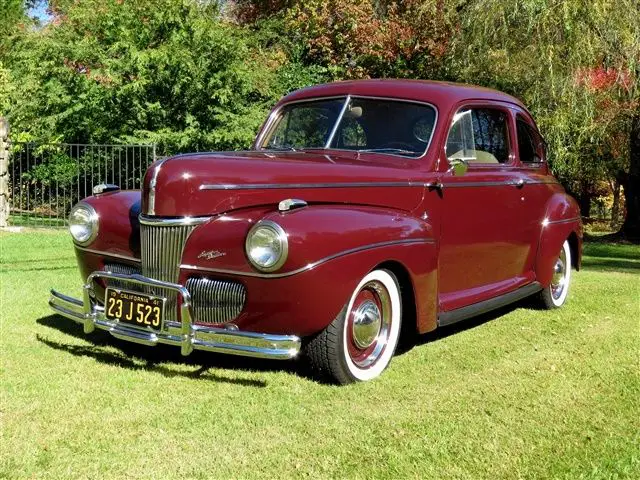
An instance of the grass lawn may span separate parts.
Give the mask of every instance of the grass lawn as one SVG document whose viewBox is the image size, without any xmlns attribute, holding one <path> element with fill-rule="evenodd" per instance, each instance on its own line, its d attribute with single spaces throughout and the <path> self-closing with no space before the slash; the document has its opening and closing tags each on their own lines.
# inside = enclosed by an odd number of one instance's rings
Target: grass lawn
<svg viewBox="0 0 640 480">
<path fill-rule="evenodd" d="M 185 359 L 172 347 L 151 348 L 126 344 L 101 331 L 85 337 L 80 326 L 51 314 L 47 304 L 49 287 L 79 296 L 80 282 L 69 237 L 63 232 L 0 233 L 1 401 L 0 478 L 285 478 L 289 477 L 538 478 L 640 478 L 640 246 L 586 245 L 583 271 L 574 274 L 569 303 L 561 311 L 539 311 L 522 304 L 419 338 L 419 345 L 396 357 L 384 375 L 374 382 L 341 388 L 313 382 L 300 362 L 271 362 L 199 353 Z"/>
</svg>

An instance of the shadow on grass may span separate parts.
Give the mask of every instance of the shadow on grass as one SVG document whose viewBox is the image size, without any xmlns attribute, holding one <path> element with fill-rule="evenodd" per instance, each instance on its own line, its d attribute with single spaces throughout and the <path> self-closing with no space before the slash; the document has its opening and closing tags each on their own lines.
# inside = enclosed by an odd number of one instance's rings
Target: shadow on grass
<svg viewBox="0 0 640 480">
<path fill-rule="evenodd" d="M 636 273 L 640 272 L 640 261 L 633 261 L 622 258 L 611 258 L 586 256 L 583 257 L 582 266 L 584 269 L 600 271 L 613 272 Z"/>
<path fill-rule="evenodd" d="M 302 362 L 294 360 L 288 361 L 262 359 L 197 351 L 186 357 L 180 354 L 179 348 L 165 345 L 150 347 L 116 339 L 105 331 L 97 330 L 90 334 L 85 334 L 81 325 L 58 315 L 51 315 L 38 319 L 37 323 L 91 343 L 92 345 L 86 346 L 63 343 L 48 339 L 38 334 L 37 340 L 51 348 L 69 353 L 76 356 L 89 357 L 99 362 L 134 370 L 143 370 L 162 374 L 167 377 L 183 377 L 235 384 L 244 386 L 264 388 L 267 384 L 265 380 L 231 378 L 209 371 L 213 369 L 225 369 L 237 371 L 256 372 L 285 371 L 310 380 L 311 375 Z M 166 364 L 176 364 L 197 367 L 194 371 L 180 371 L 167 367 Z M 106 347 L 115 347 L 118 351 L 114 352 Z"/>
<path fill-rule="evenodd" d="M 517 309 L 522 308 L 535 310 L 540 309 L 532 298 L 526 298 L 520 301 L 474 317 L 469 318 L 447 326 L 442 326 L 432 331 L 425 334 L 415 334 L 406 338 L 398 347 L 396 351 L 396 355 L 402 355 L 417 347 L 444 339 L 450 336 L 469 330 L 480 327 L 485 324 L 508 314 Z"/>
</svg>

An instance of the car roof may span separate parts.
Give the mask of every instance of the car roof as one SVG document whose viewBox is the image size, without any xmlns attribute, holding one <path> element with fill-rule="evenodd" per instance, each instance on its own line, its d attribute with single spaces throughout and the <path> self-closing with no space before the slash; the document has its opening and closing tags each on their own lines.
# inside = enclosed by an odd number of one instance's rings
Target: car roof
<svg viewBox="0 0 640 480">
<path fill-rule="evenodd" d="M 514 104 L 526 111 L 525 107 L 517 98 L 502 92 L 487 88 L 459 83 L 423 80 L 389 79 L 370 79 L 368 80 L 360 80 L 342 81 L 312 86 L 294 91 L 282 99 L 280 103 L 282 103 L 316 97 L 340 96 L 344 95 L 386 97 L 427 102 L 433 104 L 439 108 L 445 108 L 466 100 L 495 100 Z"/>
</svg>

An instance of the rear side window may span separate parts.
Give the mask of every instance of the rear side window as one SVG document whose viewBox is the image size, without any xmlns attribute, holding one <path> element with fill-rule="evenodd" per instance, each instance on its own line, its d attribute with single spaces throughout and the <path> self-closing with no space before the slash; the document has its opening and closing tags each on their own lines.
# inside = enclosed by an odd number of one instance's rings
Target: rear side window
<svg viewBox="0 0 640 480">
<path fill-rule="evenodd" d="M 540 136 L 525 120 L 518 116 L 516 120 L 517 130 L 519 156 L 522 163 L 533 164 L 542 162 L 544 159 L 544 144 Z"/>
<path fill-rule="evenodd" d="M 486 108 L 472 108 L 458 111 L 454 116 L 447 139 L 446 152 L 448 159 L 462 159 L 472 163 L 482 163 L 489 164 L 508 163 L 509 157 L 508 114 L 498 109 Z"/>
</svg>

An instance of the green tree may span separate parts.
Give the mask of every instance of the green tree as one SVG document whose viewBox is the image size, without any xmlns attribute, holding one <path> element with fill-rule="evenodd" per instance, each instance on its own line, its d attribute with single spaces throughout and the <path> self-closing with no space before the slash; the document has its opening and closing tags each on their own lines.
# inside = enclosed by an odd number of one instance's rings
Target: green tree
<svg viewBox="0 0 640 480">
<path fill-rule="evenodd" d="M 519 96 L 532 109 L 550 146 L 550 158 L 553 169 L 563 182 L 581 201 L 583 214 L 588 214 L 589 199 L 598 187 L 598 183 L 608 178 L 623 183 L 627 209 L 623 233 L 630 238 L 638 238 L 639 228 L 637 181 L 633 178 L 638 155 L 636 151 L 638 129 L 634 127 L 640 100 L 638 81 L 640 77 L 640 6 L 638 0 L 620 0 L 613 2 L 606 0 L 567 0 L 563 2 L 548 0 L 504 0 L 489 2 L 473 0 L 460 4 L 461 27 L 455 42 L 452 69 L 460 79 L 501 89 Z"/>
<path fill-rule="evenodd" d="M 300 46 L 298 58 L 303 65 L 325 68 L 327 79 L 384 77 L 421 78 L 439 77 L 444 64 L 454 26 L 455 9 L 453 5 L 442 0 L 406 0 L 402 2 L 386 0 L 239 0 L 234 3 L 233 15 L 243 24 L 256 25 L 267 19 L 280 18 L 281 33 L 288 45 Z"/>
<path fill-rule="evenodd" d="M 281 54 L 273 50 L 266 51 L 250 30 L 225 20 L 218 11 L 217 2 L 170 0 L 140 0 L 133 2 L 119 0 L 51 1 L 53 21 L 42 29 L 26 31 L 11 54 L 9 67 L 16 82 L 10 96 L 12 100 L 9 113 L 16 133 L 28 138 L 96 143 L 118 141 L 157 142 L 164 152 L 210 149 L 248 148 L 269 107 L 282 95 L 284 88 L 301 86 L 314 80 L 304 72 L 291 72 Z"/>
</svg>

